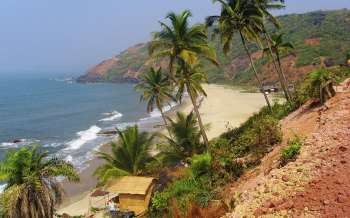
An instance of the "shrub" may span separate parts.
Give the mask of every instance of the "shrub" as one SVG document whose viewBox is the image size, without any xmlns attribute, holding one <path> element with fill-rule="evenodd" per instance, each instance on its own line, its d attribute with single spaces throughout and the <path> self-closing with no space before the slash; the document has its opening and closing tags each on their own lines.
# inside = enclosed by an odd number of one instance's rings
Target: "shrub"
<svg viewBox="0 0 350 218">
<path fill-rule="evenodd" d="M 228 181 L 239 178 L 243 172 L 244 168 L 243 163 L 246 163 L 243 161 L 236 162 L 237 158 L 244 159 L 249 156 L 254 158 L 248 165 L 256 164 L 267 153 L 272 146 L 281 142 L 282 137 L 282 133 L 278 118 L 286 115 L 286 113 L 281 105 L 276 104 L 276 106 L 274 106 L 275 116 L 271 115 L 271 112 L 267 108 L 263 108 L 260 112 L 251 117 L 239 127 L 225 133 L 217 139 L 211 142 L 209 147 L 209 151 L 214 158 L 212 161 L 213 172 L 215 172 L 213 176 L 213 183 L 216 185 L 220 185 L 225 183 Z"/>
<path fill-rule="evenodd" d="M 296 135 L 296 137 L 288 142 L 288 147 L 282 150 L 281 155 L 281 161 L 280 159 L 281 166 L 285 166 L 288 163 L 295 160 L 299 153 L 302 145 L 302 140 L 298 137 Z"/>
<path fill-rule="evenodd" d="M 207 151 L 206 153 L 198 155 L 194 155 L 191 159 L 191 165 L 190 167 L 191 171 L 195 178 L 197 178 L 206 174 L 211 174 L 211 170 L 212 170 L 211 166 L 212 160 L 211 156 Z"/>
<path fill-rule="evenodd" d="M 156 155 L 150 162 L 146 163 L 145 168 L 145 174 L 150 175 L 158 175 L 161 171 L 161 169 L 164 169 L 165 165 L 164 156 L 161 152 L 160 154 Z"/>
<path fill-rule="evenodd" d="M 258 155 L 265 154 L 268 150 L 268 148 L 280 142 L 281 142 L 282 136 L 281 128 L 278 120 L 269 115 L 264 116 L 256 116 L 250 119 L 244 126 L 240 127 L 242 129 L 237 129 L 233 136 L 232 143 L 232 152 L 238 157 L 242 157 L 249 153 L 253 153 Z"/>
<path fill-rule="evenodd" d="M 186 212 L 190 203 L 194 201 L 200 205 L 206 205 L 211 199 L 213 195 L 211 193 L 211 184 L 208 177 L 204 176 L 197 178 L 190 176 L 186 177 L 176 181 L 166 189 L 162 192 L 156 192 L 153 197 L 151 203 L 151 210 L 155 213 L 156 211 L 165 213 L 169 213 L 171 209 L 170 204 L 172 200 L 175 200 L 177 204 L 182 212 Z"/>
</svg>

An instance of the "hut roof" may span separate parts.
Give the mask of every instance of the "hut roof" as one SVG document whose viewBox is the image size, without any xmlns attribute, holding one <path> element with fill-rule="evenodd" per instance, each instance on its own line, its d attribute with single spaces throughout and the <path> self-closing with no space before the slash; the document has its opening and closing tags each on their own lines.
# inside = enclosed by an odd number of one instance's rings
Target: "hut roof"
<svg viewBox="0 0 350 218">
<path fill-rule="evenodd" d="M 97 197 L 104 196 L 108 194 L 109 194 L 109 192 L 98 189 L 99 190 L 96 190 L 92 193 L 91 193 L 90 197 Z"/>
<path fill-rule="evenodd" d="M 148 177 L 127 176 L 126 176 L 119 178 L 111 182 L 107 189 L 109 192 L 121 194 L 135 194 L 144 195 L 148 192 L 147 191 L 152 184 L 154 180 L 154 178 Z"/>
</svg>

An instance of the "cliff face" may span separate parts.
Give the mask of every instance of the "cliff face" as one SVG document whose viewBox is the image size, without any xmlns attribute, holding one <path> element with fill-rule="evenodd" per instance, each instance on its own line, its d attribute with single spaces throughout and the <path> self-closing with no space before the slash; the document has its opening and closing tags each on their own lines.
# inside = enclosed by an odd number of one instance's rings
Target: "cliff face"
<svg viewBox="0 0 350 218">
<path fill-rule="evenodd" d="M 279 31 L 285 34 L 285 39 L 293 44 L 295 48 L 292 55 L 282 57 L 282 64 L 287 77 L 291 80 L 297 80 L 307 73 L 318 67 L 322 61 L 327 65 L 346 64 L 346 56 L 350 51 L 350 11 L 346 9 L 334 11 L 322 11 L 314 12 L 298 15 L 289 15 L 281 16 L 280 18 L 283 28 Z M 85 74 L 78 78 L 78 82 L 138 82 L 140 76 L 151 67 L 161 67 L 167 70 L 167 61 L 163 60 L 158 62 L 150 61 L 147 49 L 147 44 L 137 44 L 116 56 L 106 60 L 88 70 Z M 237 84 L 254 83 L 254 77 L 250 67 L 248 59 L 241 44 L 239 37 L 235 36 L 233 40 L 232 50 L 228 55 L 224 55 L 219 45 L 219 41 L 215 41 L 217 48 L 217 55 L 221 66 L 217 68 L 208 63 L 204 63 L 204 68 L 208 74 L 209 82 L 224 82 L 231 81 Z M 272 65 L 267 58 L 262 56 L 257 47 L 250 45 L 251 50 L 255 61 L 265 83 L 275 83 L 279 80 Z"/>
</svg>

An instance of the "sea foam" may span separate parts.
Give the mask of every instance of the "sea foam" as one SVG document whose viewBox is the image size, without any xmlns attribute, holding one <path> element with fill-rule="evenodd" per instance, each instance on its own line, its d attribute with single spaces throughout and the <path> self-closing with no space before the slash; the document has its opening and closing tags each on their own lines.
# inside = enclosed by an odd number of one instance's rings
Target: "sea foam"
<svg viewBox="0 0 350 218">
<path fill-rule="evenodd" d="M 39 143 L 39 140 L 27 139 L 20 139 L 19 142 L 13 143 L 15 142 L 4 142 L 0 143 L 0 148 L 19 148 L 25 146 L 31 145 L 32 144 Z"/>
<path fill-rule="evenodd" d="M 96 139 L 99 136 L 97 135 L 101 130 L 101 128 L 95 125 L 93 126 L 92 126 L 87 130 L 78 132 L 76 136 L 80 137 L 67 143 L 68 147 L 64 150 L 76 150 L 89 141 Z"/>
<path fill-rule="evenodd" d="M 1 194 L 4 190 L 6 186 L 6 184 L 1 184 L 0 187 L 0 192 Z"/>
<path fill-rule="evenodd" d="M 153 110 L 150 114 L 149 112 L 149 117 L 143 118 L 139 120 L 142 121 L 148 120 L 154 118 L 161 117 L 161 114 L 159 110 L 157 109 Z M 173 102 L 171 103 L 170 104 L 163 107 L 163 112 L 167 112 L 171 110 L 171 109 L 177 105 L 177 103 Z"/>
<path fill-rule="evenodd" d="M 104 122 L 113 121 L 118 119 L 122 117 L 123 115 L 117 111 L 114 111 L 110 113 L 103 113 L 103 115 L 108 115 L 108 117 L 98 120 L 101 122 Z"/>
</svg>

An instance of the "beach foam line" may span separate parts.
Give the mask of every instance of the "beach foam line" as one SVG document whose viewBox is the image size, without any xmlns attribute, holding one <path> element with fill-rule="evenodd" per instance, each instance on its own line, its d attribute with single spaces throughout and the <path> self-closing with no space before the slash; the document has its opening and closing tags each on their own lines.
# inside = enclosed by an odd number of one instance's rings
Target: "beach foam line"
<svg viewBox="0 0 350 218">
<path fill-rule="evenodd" d="M 122 117 L 124 115 L 122 114 L 117 111 L 114 111 L 110 113 L 103 113 L 103 115 L 107 115 L 110 116 L 99 120 L 100 122 L 104 122 L 113 121 L 118 119 Z"/>
<path fill-rule="evenodd" d="M 19 142 L 16 143 L 12 142 L 4 142 L 0 143 L 0 149 L 2 148 L 6 149 L 4 148 L 19 148 L 25 146 L 31 145 L 32 144 L 39 143 L 39 140 L 29 139 L 20 139 Z"/>
<path fill-rule="evenodd" d="M 0 184 L 0 192 L 1 194 L 4 190 L 6 186 L 6 184 L 2 184 L 1 186 Z"/>
<path fill-rule="evenodd" d="M 96 139 L 99 136 L 97 135 L 101 130 L 101 128 L 95 125 L 93 126 L 92 126 L 88 129 L 87 130 L 78 132 L 77 135 L 80 138 L 71 141 L 67 143 L 68 147 L 63 150 L 75 150 L 79 149 L 82 146 L 89 141 Z"/>
<path fill-rule="evenodd" d="M 153 110 L 150 114 L 149 112 L 149 117 L 139 119 L 141 120 L 139 121 L 144 121 L 154 118 L 161 117 L 161 114 L 159 110 L 157 109 Z M 167 112 L 171 110 L 171 109 L 177 105 L 177 103 L 175 102 L 171 102 L 170 104 L 163 107 L 163 112 Z"/>
</svg>

